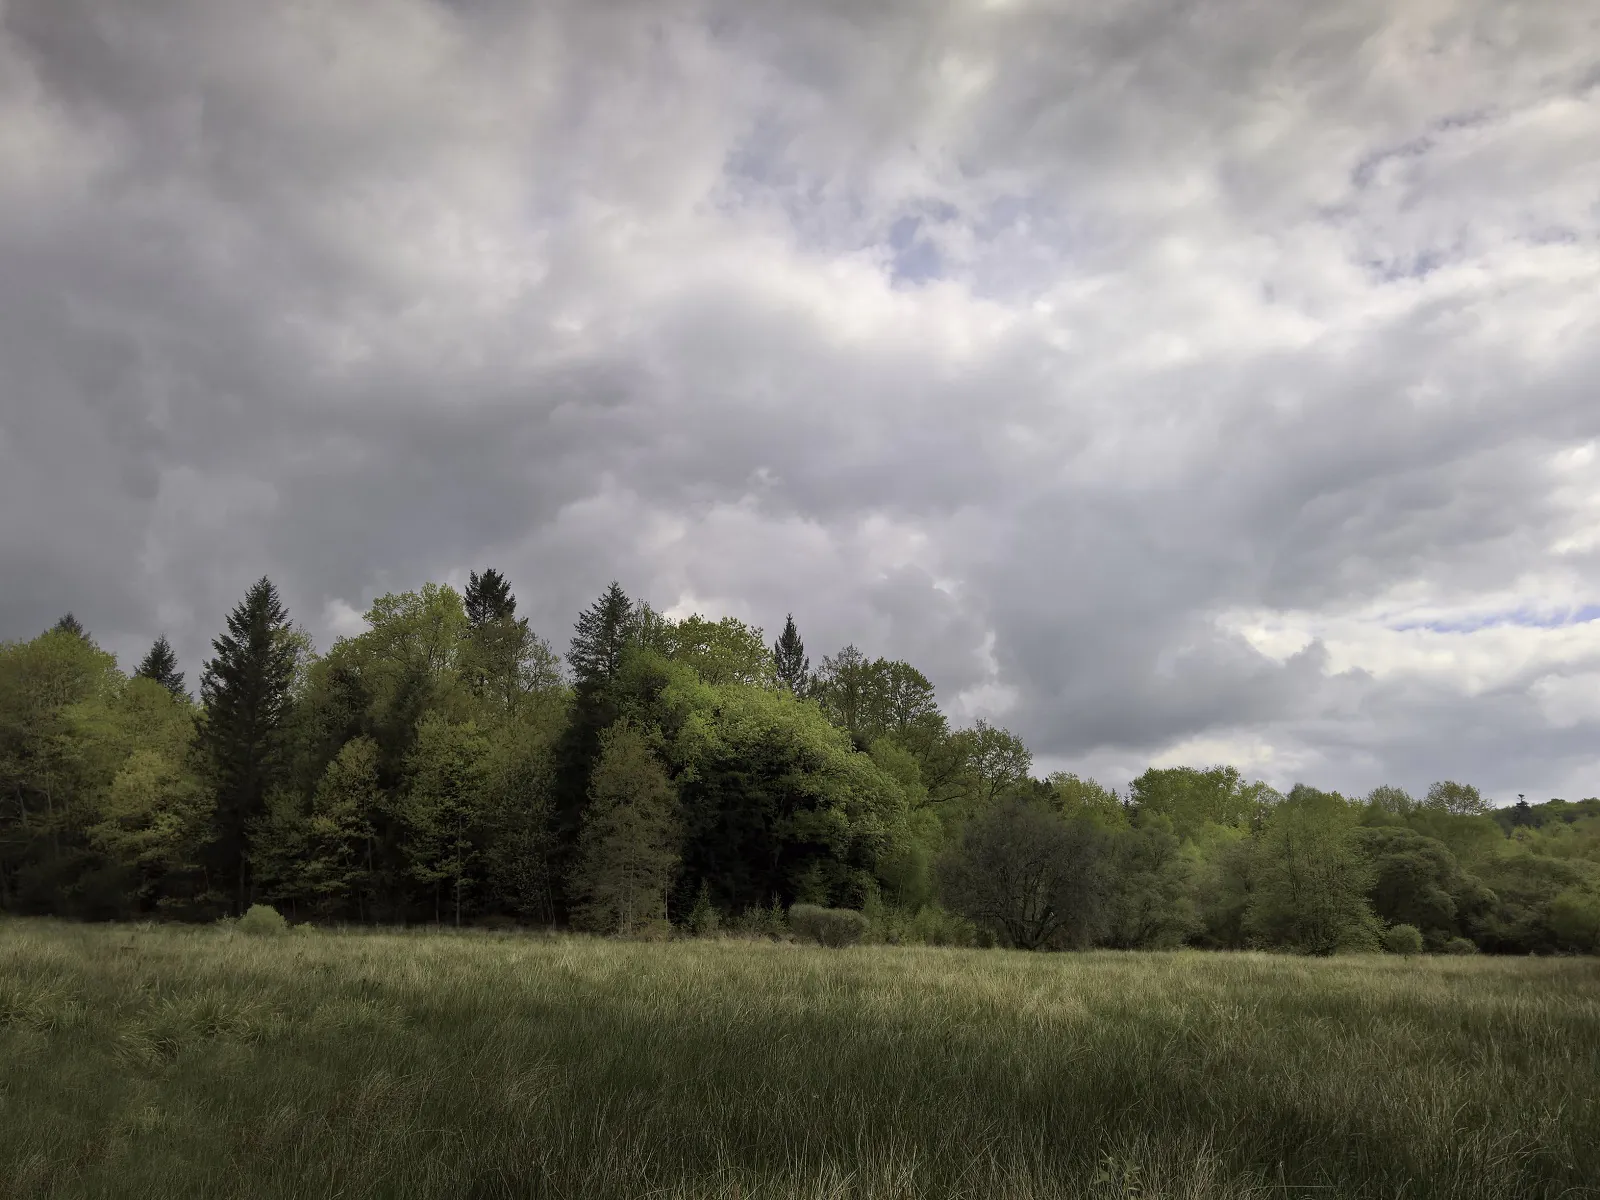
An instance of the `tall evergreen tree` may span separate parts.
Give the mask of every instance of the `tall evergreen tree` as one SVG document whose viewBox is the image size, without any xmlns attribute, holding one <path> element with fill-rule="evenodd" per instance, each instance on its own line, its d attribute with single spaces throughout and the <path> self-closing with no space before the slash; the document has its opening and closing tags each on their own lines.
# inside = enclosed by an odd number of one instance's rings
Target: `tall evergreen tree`
<svg viewBox="0 0 1600 1200">
<path fill-rule="evenodd" d="M 492 621 L 515 619 L 516 600 L 505 577 L 493 568 L 487 568 L 481 576 L 475 571 L 471 573 L 464 597 L 465 608 L 470 626 L 475 630 Z"/>
<path fill-rule="evenodd" d="M 594 768 L 570 886 L 580 924 L 598 932 L 627 934 L 666 918 L 666 901 L 680 858 L 681 828 L 673 786 L 651 753 L 644 737 L 624 720 L 600 734 L 600 753 Z"/>
<path fill-rule="evenodd" d="M 135 670 L 135 677 L 151 679 L 165 687 L 175 698 L 188 699 L 182 672 L 178 670 L 176 657 L 166 637 L 161 635 Z"/>
<path fill-rule="evenodd" d="M 616 686 L 626 648 L 636 637 L 637 613 L 634 605 L 617 582 L 613 583 L 577 621 L 568 659 L 574 678 L 574 694 L 570 717 L 557 750 L 557 770 L 552 822 L 557 886 L 565 884 L 588 799 L 591 772 L 600 750 L 600 735 L 622 715 Z M 565 911 L 565 896 L 557 896 L 558 905 Z"/>
<path fill-rule="evenodd" d="M 88 633 L 73 613 L 69 611 L 58 620 L 52 628 L 54 632 L 61 632 L 70 633 L 87 641 L 91 639 Z"/>
<path fill-rule="evenodd" d="M 804 695 L 810 679 L 809 661 L 792 615 L 788 614 L 781 636 L 773 645 L 773 653 L 776 661 L 778 679 L 796 695 Z"/>
<path fill-rule="evenodd" d="M 285 741 L 297 652 L 288 616 L 272 583 L 264 577 L 253 585 L 227 619 L 227 632 L 212 641 L 216 656 L 205 664 L 200 688 L 206 717 L 199 726 L 201 744 L 210 759 L 217 791 L 211 859 L 213 885 L 233 894 L 233 902 L 242 909 L 249 893 L 248 840 L 250 825 L 265 812 L 267 793 L 284 779 L 288 763 Z"/>
<path fill-rule="evenodd" d="M 618 583 L 613 581 L 601 596 L 577 621 L 568 659 L 579 689 L 599 687 L 614 681 L 621 665 L 622 655 L 632 633 L 634 606 Z"/>
</svg>

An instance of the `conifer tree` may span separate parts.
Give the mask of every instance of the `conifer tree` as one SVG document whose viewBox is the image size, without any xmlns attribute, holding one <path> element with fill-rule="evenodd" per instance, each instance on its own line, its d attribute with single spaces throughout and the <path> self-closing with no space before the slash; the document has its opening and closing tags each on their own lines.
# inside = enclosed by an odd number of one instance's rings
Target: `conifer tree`
<svg viewBox="0 0 1600 1200">
<path fill-rule="evenodd" d="M 135 670 L 135 677 L 150 679 L 162 685 L 176 698 L 187 700 L 188 696 L 184 684 L 184 674 L 178 670 L 176 657 L 166 637 L 161 635 Z"/>
<path fill-rule="evenodd" d="M 804 644 L 799 634 L 793 618 L 789 613 L 782 634 L 772 647 L 777 666 L 776 670 L 778 679 L 796 695 L 805 695 L 810 679 L 809 659 L 805 654 Z"/>
<path fill-rule="evenodd" d="M 615 684 L 622 667 L 624 652 L 637 635 L 638 610 L 615 580 L 577 621 L 568 659 L 574 679 L 574 694 L 570 717 L 557 750 L 556 782 L 553 811 L 554 852 L 558 865 L 556 880 L 564 884 L 569 874 L 584 809 L 588 801 L 591 772 L 599 752 L 601 735 L 621 714 Z M 558 905 L 565 910 L 565 896 L 557 897 Z"/>
<path fill-rule="evenodd" d="M 216 656 L 205 664 L 200 688 L 206 716 L 199 726 L 200 742 L 210 761 L 217 794 L 211 853 L 212 878 L 242 911 L 249 891 L 248 829 L 264 812 L 269 791 L 284 778 L 287 765 L 285 734 L 299 647 L 274 585 L 265 577 L 253 585 L 227 619 L 227 632 L 212 641 Z"/>
<path fill-rule="evenodd" d="M 471 573 L 464 597 L 465 608 L 470 627 L 476 630 L 493 621 L 515 619 L 516 600 L 505 577 L 493 568 L 487 568 L 481 576 L 475 571 Z"/>
<path fill-rule="evenodd" d="M 614 680 L 621 666 L 622 654 L 632 634 L 634 606 L 618 583 L 613 581 L 601 596 L 577 621 L 568 660 L 579 689 L 600 687 Z"/>
<path fill-rule="evenodd" d="M 601 734 L 599 756 L 594 769 L 571 884 L 580 923 L 599 932 L 630 933 L 666 918 L 666 897 L 679 863 L 681 834 L 675 790 L 641 734 L 623 720 Z"/>
<path fill-rule="evenodd" d="M 55 632 L 63 632 L 72 634 L 86 641 L 91 640 L 88 633 L 70 610 L 60 618 L 51 629 Z"/>
</svg>

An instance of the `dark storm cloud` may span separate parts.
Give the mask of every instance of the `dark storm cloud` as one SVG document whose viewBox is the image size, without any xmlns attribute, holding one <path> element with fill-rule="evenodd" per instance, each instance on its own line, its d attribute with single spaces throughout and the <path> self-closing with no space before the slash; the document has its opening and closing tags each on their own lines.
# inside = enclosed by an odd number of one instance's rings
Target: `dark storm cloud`
<svg viewBox="0 0 1600 1200">
<path fill-rule="evenodd" d="M 1027 736 L 1042 761 L 1124 775 L 1152 761 L 1232 759 L 1284 786 L 1300 774 L 1348 789 L 1462 773 L 1500 794 L 1600 788 L 1600 622 L 1472 623 L 1486 613 L 1579 611 L 1600 601 L 1600 339 L 1599 18 L 1574 5 L 962 4 L 512 4 L 391 0 L 365 5 L 0 0 L 0 637 L 26 637 L 72 607 L 127 664 L 164 628 L 192 672 L 229 604 L 265 570 L 323 643 L 379 592 L 500 564 L 539 626 L 560 644 L 576 610 L 614 576 L 663 608 L 733 613 L 773 628 L 793 610 L 815 659 L 848 641 L 923 665 L 957 717 L 992 716 Z"/>
</svg>

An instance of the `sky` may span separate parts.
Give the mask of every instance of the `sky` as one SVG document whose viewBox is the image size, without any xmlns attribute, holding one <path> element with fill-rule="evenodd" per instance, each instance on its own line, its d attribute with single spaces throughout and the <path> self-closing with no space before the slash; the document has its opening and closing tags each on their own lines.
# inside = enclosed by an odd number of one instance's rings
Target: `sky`
<svg viewBox="0 0 1600 1200">
<path fill-rule="evenodd" d="M 1117 787 L 1150 765 L 1230 763 L 1283 789 L 1299 780 L 1347 792 L 1463 779 L 1501 802 L 1600 794 L 1600 4 L 1561 0 L 1259 0 L 1084 2 L 476 0 L 0 0 L 0 639 L 30 638 L 70 608 L 126 668 L 164 631 L 193 682 L 229 607 L 264 573 L 321 646 L 355 631 L 374 596 L 499 567 L 539 632 L 563 650 L 575 617 L 612 579 L 671 614 L 735 615 L 775 634 L 792 611 L 815 663 L 847 642 L 922 667 L 958 724 L 984 717 L 1023 736 L 1041 769 L 1078 769 Z"/>
</svg>

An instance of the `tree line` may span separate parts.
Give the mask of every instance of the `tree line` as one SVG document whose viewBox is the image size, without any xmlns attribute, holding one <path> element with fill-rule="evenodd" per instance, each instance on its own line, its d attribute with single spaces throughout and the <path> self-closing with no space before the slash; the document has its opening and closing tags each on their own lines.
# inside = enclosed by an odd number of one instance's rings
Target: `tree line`
<svg viewBox="0 0 1600 1200">
<path fill-rule="evenodd" d="M 1100 946 L 1525 953 L 1600 952 L 1600 798 L 1495 808 L 1469 785 L 1441 781 L 1419 799 L 1390 786 L 1356 798 L 1299 784 L 1284 795 L 1230 767 L 1149 769 L 1120 792 L 1069 772 L 1037 777 L 1023 741 L 988 722 L 953 729 L 922 671 L 847 646 L 813 666 L 792 616 L 775 642 L 738 619 L 669 618 L 612 584 L 577 620 L 564 661 L 529 626 L 504 575 L 475 571 L 463 593 L 437 583 L 374 600 L 362 631 L 319 653 L 264 578 L 230 612 L 192 696 L 163 636 L 128 677 L 70 614 L 33 640 L 0 644 L 0 911 L 88 918 L 209 920 L 269 902 L 299 921 L 558 925 L 616 934 L 782 930 L 791 907 L 852 910 L 879 940 L 1049 948 Z"/>
</svg>

